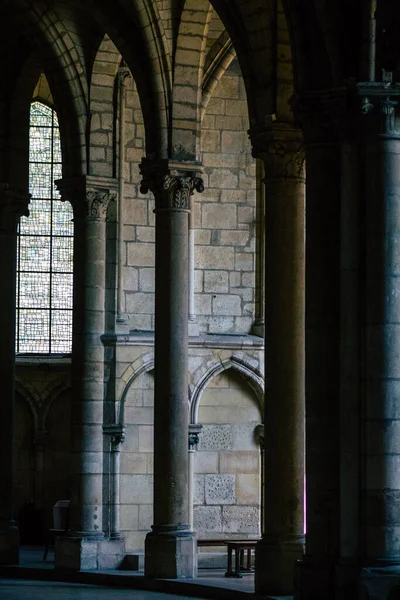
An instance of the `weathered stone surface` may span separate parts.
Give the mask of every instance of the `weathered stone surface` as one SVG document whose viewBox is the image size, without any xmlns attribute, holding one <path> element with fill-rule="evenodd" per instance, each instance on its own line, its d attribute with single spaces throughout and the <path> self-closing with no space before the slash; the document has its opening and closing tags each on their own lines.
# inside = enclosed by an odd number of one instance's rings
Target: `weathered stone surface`
<svg viewBox="0 0 400 600">
<path fill-rule="evenodd" d="M 203 505 L 205 502 L 205 476 L 202 474 L 197 474 L 194 476 L 193 505 Z"/>
<path fill-rule="evenodd" d="M 254 474 L 259 475 L 260 463 L 259 453 L 256 451 L 231 451 L 227 452 L 221 452 L 219 455 L 219 468 L 221 473 Z"/>
<path fill-rule="evenodd" d="M 240 533 L 257 534 L 259 533 L 259 510 L 257 507 L 249 506 L 224 506 L 222 509 L 222 530 L 227 533 L 232 533 L 236 532 Z"/>
<path fill-rule="evenodd" d="M 222 521 L 221 508 L 216 506 L 195 506 L 194 509 L 194 530 L 200 533 L 213 532 L 217 532 L 222 530 Z"/>
<path fill-rule="evenodd" d="M 219 456 L 218 452 L 197 451 L 195 454 L 195 473 L 218 473 L 218 466 Z"/>
<path fill-rule="evenodd" d="M 129 475 L 121 474 L 121 504 L 151 504 L 153 500 L 153 479 L 152 475 L 142 474 Z"/>
<path fill-rule="evenodd" d="M 237 488 L 237 505 L 259 505 L 260 501 L 260 477 L 258 472 L 256 473 L 239 473 L 236 478 Z"/>
<path fill-rule="evenodd" d="M 204 291 L 206 292 L 227 293 L 229 290 L 229 286 L 228 271 L 222 271 L 216 270 L 210 271 L 206 270 L 204 273 Z"/>
<path fill-rule="evenodd" d="M 198 450 L 207 452 L 223 450 L 230 450 L 233 445 L 233 439 L 231 425 L 204 425 L 199 439 Z"/>
<path fill-rule="evenodd" d="M 207 505 L 217 505 L 234 504 L 236 500 L 236 479 L 235 475 L 229 474 L 217 474 L 213 475 L 205 475 L 205 501 Z"/>
</svg>

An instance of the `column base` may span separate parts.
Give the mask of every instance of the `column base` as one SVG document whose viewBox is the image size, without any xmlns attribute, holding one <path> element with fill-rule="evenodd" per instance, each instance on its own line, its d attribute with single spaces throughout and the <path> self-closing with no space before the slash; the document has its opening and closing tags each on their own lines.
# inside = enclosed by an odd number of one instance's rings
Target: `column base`
<svg viewBox="0 0 400 600">
<path fill-rule="evenodd" d="M 191 579 L 197 577 L 197 550 L 196 535 L 190 531 L 175 531 L 171 532 L 151 532 L 146 536 L 145 545 L 145 576 L 151 578 L 184 579 Z"/>
<path fill-rule="evenodd" d="M 13 565 L 19 563 L 19 557 L 20 539 L 18 527 L 12 523 L 0 526 L 0 565 Z"/>
<path fill-rule="evenodd" d="M 115 569 L 120 566 L 125 556 L 125 539 L 121 537 L 112 539 L 108 538 L 96 539 L 65 536 L 56 538 L 55 557 L 55 568 L 59 570 L 70 571 L 95 570 L 104 569 Z"/>
<path fill-rule="evenodd" d="M 304 552 L 305 539 L 304 535 L 289 535 L 280 537 L 272 536 L 264 536 L 256 546 L 255 567 L 255 590 L 256 594 L 261 594 L 288 595 L 293 593 L 294 585 L 294 569 L 296 561 L 301 558 Z"/>
</svg>

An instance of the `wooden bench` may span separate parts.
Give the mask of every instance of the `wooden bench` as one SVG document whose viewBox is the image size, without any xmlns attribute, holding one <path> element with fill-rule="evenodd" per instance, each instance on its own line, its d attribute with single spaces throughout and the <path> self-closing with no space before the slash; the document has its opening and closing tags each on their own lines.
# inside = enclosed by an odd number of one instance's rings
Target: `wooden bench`
<svg viewBox="0 0 400 600">
<path fill-rule="evenodd" d="M 250 572 L 253 570 L 251 566 L 251 560 L 252 550 L 254 550 L 259 539 L 224 539 L 219 538 L 215 539 L 198 539 L 197 542 L 198 547 L 216 546 L 215 547 L 227 546 L 227 554 L 228 558 L 227 571 L 225 574 L 226 577 L 242 577 L 242 572 Z M 235 570 L 232 569 L 233 559 L 233 553 L 235 553 Z M 246 550 L 246 565 L 244 565 L 244 554 Z"/>
<path fill-rule="evenodd" d="M 233 540 L 227 542 L 228 559 L 227 572 L 225 573 L 225 577 L 242 577 L 242 572 L 252 572 L 251 559 L 252 550 L 254 550 L 258 541 L 257 539 L 253 540 L 247 540 L 243 541 Z M 234 552 L 235 554 L 235 570 L 232 569 L 232 558 Z M 244 566 L 244 553 L 246 550 L 247 557 L 246 566 Z"/>
</svg>

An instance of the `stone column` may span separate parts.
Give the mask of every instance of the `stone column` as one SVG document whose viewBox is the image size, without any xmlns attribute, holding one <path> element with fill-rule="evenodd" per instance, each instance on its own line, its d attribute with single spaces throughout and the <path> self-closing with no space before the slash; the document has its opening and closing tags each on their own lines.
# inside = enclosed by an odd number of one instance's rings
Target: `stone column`
<svg viewBox="0 0 400 600">
<path fill-rule="evenodd" d="M 144 159 L 141 166 L 143 177 L 141 192 L 146 193 L 150 189 L 155 196 L 156 230 L 156 282 L 155 305 L 155 398 L 154 421 L 154 523 L 145 543 L 145 574 L 149 577 L 178 578 L 193 578 L 197 572 L 197 551 L 195 535 L 189 530 L 188 487 L 188 457 L 187 442 L 188 420 L 188 219 L 190 196 L 194 190 L 203 191 L 203 181 L 195 175 L 199 165 L 195 163 L 174 164 L 164 160 L 156 163 Z"/>
<path fill-rule="evenodd" d="M 305 247 L 305 189 L 304 152 L 301 132 L 286 124 L 272 123 L 271 127 L 250 131 L 254 154 L 263 159 L 265 169 L 266 215 L 265 256 L 266 266 L 265 307 L 266 332 L 265 371 L 266 380 L 265 415 L 264 529 L 262 539 L 257 546 L 255 583 L 256 593 L 289 594 L 293 592 L 294 561 L 302 556 L 304 547 L 304 442 L 305 418 L 304 373 Z"/>
<path fill-rule="evenodd" d="M 305 140 L 307 177 L 306 194 L 306 301 L 305 334 L 306 350 L 305 373 L 306 409 L 306 509 L 307 520 L 306 553 L 296 569 L 295 599 L 334 598 L 335 569 L 340 550 L 340 382 L 341 357 L 340 340 L 341 318 L 340 312 L 341 196 L 341 173 L 342 139 L 346 113 L 346 95 L 340 96 L 328 92 L 310 95 L 301 99 L 297 107 Z"/>
<path fill-rule="evenodd" d="M 265 334 L 265 192 L 264 169 L 264 165 L 262 160 L 258 159 L 256 162 L 256 187 L 257 209 L 258 239 L 259 248 L 257 253 L 256 272 L 256 291 L 257 295 L 255 320 L 252 327 L 252 333 L 260 337 L 264 338 Z"/>
<path fill-rule="evenodd" d="M 188 241 L 188 266 L 189 274 L 188 289 L 189 299 L 188 334 L 190 336 L 199 336 L 199 327 L 195 307 L 195 301 L 194 297 L 195 291 L 195 230 L 193 226 L 193 207 L 194 199 L 191 195 L 190 202 L 189 224 Z"/>
<path fill-rule="evenodd" d="M 109 499 L 109 526 L 110 538 L 121 538 L 120 527 L 120 449 L 125 440 L 125 431 L 123 426 L 119 425 L 106 425 L 103 429 L 104 433 L 110 437 L 110 456 L 108 477 Z"/>
<path fill-rule="evenodd" d="M 104 332 L 105 314 L 105 246 L 106 216 L 109 202 L 116 198 L 116 182 L 107 178 L 84 176 L 66 180 L 56 182 L 63 198 L 71 202 L 74 212 L 74 310 L 72 364 L 73 403 L 72 408 L 72 493 L 70 515 L 70 535 L 56 540 L 55 568 L 75 570 L 116 567 L 124 554 L 123 540 L 104 540 L 103 521 L 103 430 L 104 390 L 104 349 L 100 338 Z"/>
<path fill-rule="evenodd" d="M 189 526 L 190 530 L 193 530 L 193 520 L 194 512 L 193 514 L 194 491 L 194 459 L 195 453 L 199 439 L 199 434 L 202 428 L 202 424 L 194 424 L 190 423 L 189 426 L 188 440 L 189 464 L 188 468 L 189 468 L 188 500 L 189 510 Z"/>
<path fill-rule="evenodd" d="M 361 482 L 361 525 L 363 545 L 363 563 L 368 567 L 363 578 L 369 580 L 373 575 L 373 567 L 400 567 L 400 478 L 399 455 L 400 411 L 400 364 L 399 359 L 400 337 L 400 278 L 399 246 L 400 232 L 400 132 L 395 126 L 396 107 L 400 100 L 400 91 L 382 85 L 372 90 L 360 85 L 359 92 L 364 96 L 362 101 L 365 129 L 364 143 L 365 179 L 365 288 L 364 292 L 365 304 L 364 344 L 363 395 L 361 422 L 362 441 L 361 454 L 363 476 Z M 378 595 L 376 582 L 371 586 L 367 585 L 370 598 L 384 597 L 382 587 Z M 381 578 L 384 571 L 378 569 L 374 577 Z"/>
<path fill-rule="evenodd" d="M 8 184 L 2 183 L 0 187 L 0 272 L 2 281 L 0 296 L 0 329 L 1 333 L 0 354 L 0 370 L 2 391 L 0 405 L 0 564 L 17 564 L 19 560 L 19 532 L 14 520 L 13 496 L 14 482 L 14 422 L 15 400 L 15 327 L 16 305 L 16 265 L 17 227 L 20 216 L 28 216 L 29 194 L 9 188 Z"/>
</svg>

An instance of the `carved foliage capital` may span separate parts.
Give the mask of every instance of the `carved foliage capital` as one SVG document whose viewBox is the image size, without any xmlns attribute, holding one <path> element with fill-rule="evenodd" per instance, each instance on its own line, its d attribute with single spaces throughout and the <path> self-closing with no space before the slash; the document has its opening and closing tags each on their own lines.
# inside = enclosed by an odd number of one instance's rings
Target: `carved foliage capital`
<svg viewBox="0 0 400 600">
<path fill-rule="evenodd" d="M 396 137 L 400 135 L 395 126 L 395 109 L 398 104 L 398 101 L 385 95 L 379 96 L 366 95 L 361 97 L 361 112 L 366 118 L 365 123 L 368 133 L 380 134 L 385 136 Z"/>
<path fill-rule="evenodd" d="M 125 440 L 125 429 L 122 425 L 117 424 L 113 424 L 109 425 L 103 425 L 103 433 L 110 436 L 111 448 L 112 451 L 118 451 L 120 446 Z"/>
<path fill-rule="evenodd" d="M 116 197 L 116 192 L 112 191 L 108 189 L 87 189 L 86 192 L 86 216 L 94 218 L 101 219 L 101 220 L 106 218 L 107 210 L 110 202 L 115 201 Z"/>
<path fill-rule="evenodd" d="M 117 195 L 116 191 L 106 186 L 86 182 L 85 178 L 78 179 L 69 181 L 60 180 L 56 181 L 56 185 L 61 195 L 61 200 L 70 202 L 73 208 L 75 217 L 104 220 L 107 214 L 107 210 L 110 202 L 115 201 Z"/>
<path fill-rule="evenodd" d="M 145 174 L 141 184 L 140 192 L 144 194 L 151 190 L 154 195 L 156 203 L 156 209 L 180 209 L 189 210 L 190 204 L 190 197 L 196 189 L 199 193 L 204 192 L 204 184 L 202 178 L 196 175 L 179 174 L 169 171 L 168 173 L 160 174 L 155 173 Z"/>
<path fill-rule="evenodd" d="M 289 125 L 277 123 L 271 123 L 268 127 L 253 128 L 249 132 L 253 148 L 253 155 L 258 158 L 262 159 L 264 163 L 266 179 L 305 179 L 305 158 L 304 145 L 301 131 Z"/>
<path fill-rule="evenodd" d="M 305 155 L 304 148 L 280 142 L 272 144 L 269 151 L 260 153 L 260 157 L 264 160 L 265 176 L 266 180 L 271 179 L 305 179 Z"/>
<path fill-rule="evenodd" d="M 189 424 L 188 439 L 188 447 L 189 451 L 193 451 L 196 448 L 199 441 L 199 435 L 203 426 L 200 424 Z"/>
</svg>

